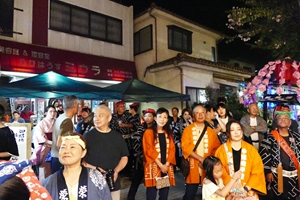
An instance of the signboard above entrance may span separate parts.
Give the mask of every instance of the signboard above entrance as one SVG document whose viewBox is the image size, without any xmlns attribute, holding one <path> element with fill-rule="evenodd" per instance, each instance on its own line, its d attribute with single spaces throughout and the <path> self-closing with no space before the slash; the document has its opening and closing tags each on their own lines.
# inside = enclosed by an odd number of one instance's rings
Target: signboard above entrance
<svg viewBox="0 0 300 200">
<path fill-rule="evenodd" d="M 56 72 L 65 76 L 103 80 L 115 80 L 122 81 L 134 78 L 137 78 L 137 76 L 134 62 L 92 55 L 69 51 L 62 50 L 39 46 L 8 41 L 4 40 L 0 40 L 0 62 L 1 70 L 4 71 L 25 72 L 30 73 L 41 74 L 50 71 Z"/>
</svg>

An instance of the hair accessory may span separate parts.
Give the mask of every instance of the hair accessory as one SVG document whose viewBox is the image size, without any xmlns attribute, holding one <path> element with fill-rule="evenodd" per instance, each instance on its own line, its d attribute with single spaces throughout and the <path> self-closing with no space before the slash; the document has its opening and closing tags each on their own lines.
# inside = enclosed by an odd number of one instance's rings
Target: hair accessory
<svg viewBox="0 0 300 200">
<path fill-rule="evenodd" d="M 289 111 L 290 112 L 277 111 L 276 110 L 275 115 L 277 119 L 280 115 L 287 115 L 291 118 L 293 114 L 293 112 Z"/>
<path fill-rule="evenodd" d="M 126 103 L 124 101 L 120 101 L 116 103 L 116 106 L 123 105 Z"/>
<path fill-rule="evenodd" d="M 148 108 L 143 111 L 144 114 L 149 113 L 155 114 L 156 112 L 154 109 Z"/>
<path fill-rule="evenodd" d="M 137 107 L 140 105 L 138 103 L 134 103 L 129 105 L 130 108 Z"/>
<path fill-rule="evenodd" d="M 81 140 L 80 136 L 76 135 L 77 136 L 64 136 L 62 137 L 62 141 L 69 140 L 73 140 L 77 142 L 83 149 L 86 149 L 86 146 L 83 140 Z"/>
</svg>

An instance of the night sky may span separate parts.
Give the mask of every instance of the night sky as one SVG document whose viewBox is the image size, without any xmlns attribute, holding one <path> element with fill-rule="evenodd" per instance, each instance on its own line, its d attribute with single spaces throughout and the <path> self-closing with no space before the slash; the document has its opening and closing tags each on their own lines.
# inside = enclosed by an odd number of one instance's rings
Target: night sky
<svg viewBox="0 0 300 200">
<path fill-rule="evenodd" d="M 130 5 L 134 5 L 134 16 L 150 7 L 151 3 L 155 2 L 157 6 L 168 10 L 186 18 L 194 21 L 202 25 L 227 35 L 232 35 L 236 33 L 226 27 L 228 13 L 225 12 L 229 10 L 234 6 L 241 6 L 241 2 L 238 0 L 117 0 L 121 3 L 128 6 Z M 241 58 L 244 60 L 249 60 L 254 61 L 257 68 L 262 68 L 269 60 L 274 60 L 270 54 L 270 53 L 257 49 L 251 49 L 249 45 L 245 45 L 243 41 L 235 41 L 235 42 L 227 44 L 224 42 L 220 42 L 218 46 L 219 54 L 226 53 L 229 57 L 234 58 Z"/>
</svg>

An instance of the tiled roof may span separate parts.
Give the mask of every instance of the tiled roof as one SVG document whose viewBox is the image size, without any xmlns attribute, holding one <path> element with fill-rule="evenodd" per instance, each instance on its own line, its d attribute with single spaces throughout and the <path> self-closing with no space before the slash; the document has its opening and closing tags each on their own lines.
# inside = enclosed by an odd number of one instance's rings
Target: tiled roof
<svg viewBox="0 0 300 200">
<path fill-rule="evenodd" d="M 156 63 L 147 67 L 148 70 L 153 69 L 171 64 L 174 64 L 174 61 L 178 63 L 183 61 L 188 62 L 209 66 L 216 68 L 230 71 L 240 73 L 251 76 L 252 74 L 253 76 L 252 72 L 249 72 L 249 71 L 242 68 L 231 66 L 226 65 L 216 62 L 214 62 L 200 58 L 197 58 L 189 56 L 184 53 L 178 53 L 177 56 L 158 63 Z"/>
</svg>

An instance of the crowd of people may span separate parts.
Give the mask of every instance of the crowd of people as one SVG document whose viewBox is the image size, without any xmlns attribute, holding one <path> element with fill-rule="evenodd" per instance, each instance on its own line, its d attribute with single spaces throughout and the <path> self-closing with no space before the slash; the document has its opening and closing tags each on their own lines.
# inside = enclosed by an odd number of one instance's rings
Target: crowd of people
<svg viewBox="0 0 300 200">
<path fill-rule="evenodd" d="M 93 113 L 90 108 L 84 107 L 81 111 L 82 118 L 75 127 L 72 120 L 78 113 L 80 100 L 75 96 L 65 96 L 62 103 L 64 112 L 57 116 L 57 109 L 54 105 L 50 105 L 46 108 L 45 117 L 35 128 L 33 139 L 35 150 L 30 160 L 37 170 L 31 176 L 43 183 L 39 187 L 44 193 L 45 199 L 108 199 L 119 200 L 121 196 L 120 192 L 121 186 L 119 177 L 126 177 L 132 180 L 127 199 L 134 200 L 139 187 L 143 181 L 146 188 L 145 199 L 150 200 L 167 200 L 170 187 L 176 185 L 175 173 L 185 170 L 185 191 L 182 198 L 186 200 L 196 199 L 197 190 L 202 189 L 202 199 L 208 200 L 213 199 L 256 199 L 295 200 L 300 197 L 299 183 L 300 137 L 296 129 L 292 127 L 292 112 L 287 105 L 282 105 L 275 112 L 273 129 L 269 130 L 266 121 L 259 116 L 259 110 L 256 103 L 252 103 L 248 106 L 247 113 L 238 122 L 226 107 L 226 98 L 217 101 L 217 106 L 196 104 L 191 109 L 183 108 L 180 117 L 178 107 L 171 108 L 172 117 L 166 108 L 148 108 L 142 111 L 142 117 L 138 115 L 139 103 L 132 103 L 127 111 L 124 102 L 120 101 L 116 103 L 116 112 L 114 113 L 104 104 L 96 106 Z M 14 177 L 21 177 L 25 169 L 31 172 L 29 162 L 25 161 L 24 166 L 1 181 L 4 176 L 1 171 L 8 167 L 22 166 L 14 162 L 8 161 L 12 155 L 18 156 L 17 145 L 9 128 L 0 123 L 0 187 L 11 188 L 10 180 L 16 184 L 22 180 Z M 30 196 L 35 190 L 25 187 L 21 196 Z M 4 117 L 4 108 L 0 104 L 0 118 Z"/>
</svg>

